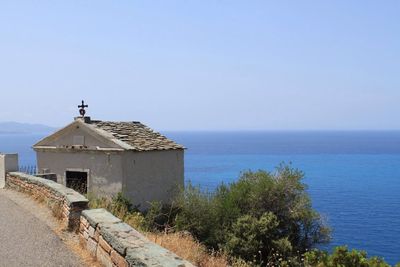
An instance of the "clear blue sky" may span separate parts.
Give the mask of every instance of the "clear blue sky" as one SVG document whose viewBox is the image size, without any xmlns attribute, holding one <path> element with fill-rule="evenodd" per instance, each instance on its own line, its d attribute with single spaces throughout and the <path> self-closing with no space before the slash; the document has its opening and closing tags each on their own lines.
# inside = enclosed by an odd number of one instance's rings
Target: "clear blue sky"
<svg viewBox="0 0 400 267">
<path fill-rule="evenodd" d="M 78 113 L 77 106 L 83 98 L 89 103 L 88 115 L 103 120 L 139 120 L 159 130 L 344 129 L 400 129 L 400 1 L 212 1 L 0 1 L 0 121 L 35 122 L 59 127 L 71 121 Z"/>
</svg>

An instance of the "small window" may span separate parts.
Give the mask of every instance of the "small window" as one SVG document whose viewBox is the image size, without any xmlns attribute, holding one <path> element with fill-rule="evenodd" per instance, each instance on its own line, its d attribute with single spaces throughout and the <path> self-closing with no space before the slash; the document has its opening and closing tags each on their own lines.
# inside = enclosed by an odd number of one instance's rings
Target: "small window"
<svg viewBox="0 0 400 267">
<path fill-rule="evenodd" d="M 86 194 L 87 192 L 87 181 L 88 176 L 87 172 L 70 171 L 66 171 L 66 186 L 82 194 Z"/>
</svg>

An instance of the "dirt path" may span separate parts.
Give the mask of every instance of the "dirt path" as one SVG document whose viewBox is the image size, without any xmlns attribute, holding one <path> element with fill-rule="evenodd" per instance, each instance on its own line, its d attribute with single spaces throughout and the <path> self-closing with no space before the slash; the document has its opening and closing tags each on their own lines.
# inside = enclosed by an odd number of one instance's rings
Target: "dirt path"
<svg viewBox="0 0 400 267">
<path fill-rule="evenodd" d="M 27 196 L 21 193 L 10 190 L 0 189 L 0 267 L 35 266 L 96 266 L 97 264 L 91 261 L 90 257 L 79 249 L 77 238 L 75 234 L 62 231 L 58 222 L 52 215 L 50 210 L 43 205 L 38 203 Z"/>
</svg>

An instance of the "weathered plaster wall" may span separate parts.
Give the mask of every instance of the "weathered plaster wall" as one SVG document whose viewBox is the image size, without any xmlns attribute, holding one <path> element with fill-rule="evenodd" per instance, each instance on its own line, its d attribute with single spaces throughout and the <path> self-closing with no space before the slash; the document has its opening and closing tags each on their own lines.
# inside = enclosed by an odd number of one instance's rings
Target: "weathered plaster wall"
<svg viewBox="0 0 400 267">
<path fill-rule="evenodd" d="M 49 151 L 37 150 L 37 158 L 38 170 L 40 171 L 45 168 L 50 170 L 51 173 L 57 174 L 57 182 L 58 182 L 64 185 L 66 184 L 65 174 L 66 170 L 88 172 L 88 192 L 93 192 L 100 195 L 111 195 L 122 191 L 122 179 L 123 175 L 122 152 L 87 151 L 83 150 L 75 150 L 63 151 L 55 150 L 56 151 L 47 150 Z"/>
<path fill-rule="evenodd" d="M 161 201 L 165 203 L 169 202 L 179 188 L 184 186 L 184 150 L 178 150 L 139 152 L 126 151 L 122 152 L 89 151 L 81 150 L 71 150 L 66 151 L 54 150 L 49 150 L 45 151 L 38 149 L 37 156 L 38 170 L 47 169 L 52 173 L 56 173 L 58 182 L 64 185 L 66 184 L 65 174 L 66 170 L 88 172 L 88 192 L 93 192 L 99 195 L 112 195 L 122 191 L 135 205 L 140 204 L 140 208 L 147 208 L 150 201 Z"/>
<path fill-rule="evenodd" d="M 180 187 L 183 187 L 184 183 L 184 150 L 170 150 L 166 151 L 134 152 L 126 152 L 127 154 L 123 159 L 124 175 L 124 179 L 123 193 L 135 204 L 141 204 L 141 208 L 148 208 L 148 201 L 161 201 L 164 203 L 168 203 Z"/>
</svg>

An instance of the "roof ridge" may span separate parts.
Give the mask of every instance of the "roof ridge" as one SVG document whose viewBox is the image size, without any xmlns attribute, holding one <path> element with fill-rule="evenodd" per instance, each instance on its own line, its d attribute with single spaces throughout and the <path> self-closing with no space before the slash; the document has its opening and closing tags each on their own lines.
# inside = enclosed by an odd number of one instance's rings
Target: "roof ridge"
<svg viewBox="0 0 400 267">
<path fill-rule="evenodd" d="M 104 120 L 91 120 L 91 122 L 97 122 L 112 123 L 142 123 L 139 121 L 120 121 Z"/>
</svg>

